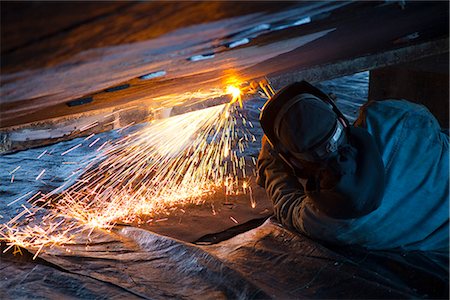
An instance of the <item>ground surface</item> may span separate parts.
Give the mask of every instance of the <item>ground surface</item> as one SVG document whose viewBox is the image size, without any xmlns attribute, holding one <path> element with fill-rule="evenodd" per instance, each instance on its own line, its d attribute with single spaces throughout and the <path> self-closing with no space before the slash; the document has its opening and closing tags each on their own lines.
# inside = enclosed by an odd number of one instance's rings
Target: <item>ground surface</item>
<svg viewBox="0 0 450 300">
<path fill-rule="evenodd" d="M 448 271 L 441 267 L 421 252 L 410 253 L 379 251 L 365 251 L 355 248 L 335 249 L 321 245 L 305 237 L 284 229 L 275 223 L 268 221 L 262 225 L 230 239 L 211 246 L 196 246 L 133 227 L 117 228 L 111 233 L 96 232 L 90 237 L 94 240 L 87 247 L 85 238 L 80 236 L 78 242 L 63 249 L 56 247 L 51 248 L 36 261 L 32 261 L 27 253 L 22 257 L 13 257 L 10 252 L 1 255 L 2 264 L 0 297 L 5 298 L 73 298 L 92 299 L 119 298 L 136 299 L 197 298 L 243 299 L 344 298 L 378 299 L 423 298 L 448 298 Z"/>
</svg>

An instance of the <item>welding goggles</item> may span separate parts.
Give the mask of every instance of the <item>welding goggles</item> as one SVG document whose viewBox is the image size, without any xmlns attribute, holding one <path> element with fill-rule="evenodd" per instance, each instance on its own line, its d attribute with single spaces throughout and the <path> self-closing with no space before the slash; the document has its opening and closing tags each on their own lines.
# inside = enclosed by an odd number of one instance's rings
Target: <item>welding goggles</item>
<svg viewBox="0 0 450 300">
<path fill-rule="evenodd" d="M 295 166 L 291 165 L 293 161 L 322 162 L 326 160 L 337 152 L 339 146 L 345 142 L 347 134 L 346 132 L 349 127 L 349 122 L 335 104 L 331 97 L 305 81 L 300 81 L 287 86 L 271 97 L 265 104 L 261 112 L 260 119 L 260 123 L 274 154 L 280 158 L 295 171 Z M 307 151 L 296 153 L 287 149 L 280 141 L 280 125 L 281 121 L 290 108 L 294 106 L 305 98 L 297 97 L 302 94 L 309 94 L 324 102 L 336 115 L 336 121 L 331 131 L 318 142 L 310 147 Z"/>
</svg>

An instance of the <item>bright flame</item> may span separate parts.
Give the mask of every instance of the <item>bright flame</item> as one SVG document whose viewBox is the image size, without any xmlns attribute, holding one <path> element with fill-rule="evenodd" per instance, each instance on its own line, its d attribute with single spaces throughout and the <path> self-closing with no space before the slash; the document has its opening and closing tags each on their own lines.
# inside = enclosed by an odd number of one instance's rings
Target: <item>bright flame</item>
<svg viewBox="0 0 450 300">
<path fill-rule="evenodd" d="M 232 96 L 232 101 L 231 99 L 230 104 L 232 104 L 238 101 L 241 108 L 243 107 L 242 102 L 242 91 L 237 87 L 233 85 L 228 85 L 226 91 L 226 93 Z"/>
</svg>

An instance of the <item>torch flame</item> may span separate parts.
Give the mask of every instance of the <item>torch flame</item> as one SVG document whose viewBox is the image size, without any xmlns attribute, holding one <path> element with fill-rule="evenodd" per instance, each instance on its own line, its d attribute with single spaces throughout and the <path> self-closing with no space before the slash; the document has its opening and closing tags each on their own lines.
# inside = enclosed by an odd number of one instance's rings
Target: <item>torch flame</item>
<svg viewBox="0 0 450 300">
<path fill-rule="evenodd" d="M 243 107 L 242 102 L 242 92 L 239 87 L 232 85 L 228 85 L 226 91 L 226 93 L 232 96 L 232 101 L 231 99 L 230 104 L 232 104 L 238 101 L 241 108 Z"/>
</svg>

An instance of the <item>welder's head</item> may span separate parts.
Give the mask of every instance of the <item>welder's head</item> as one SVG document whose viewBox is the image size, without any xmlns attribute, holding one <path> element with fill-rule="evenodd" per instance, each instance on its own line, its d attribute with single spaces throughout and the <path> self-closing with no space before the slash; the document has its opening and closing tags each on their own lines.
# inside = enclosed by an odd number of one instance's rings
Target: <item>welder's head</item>
<svg viewBox="0 0 450 300">
<path fill-rule="evenodd" d="M 329 97 L 311 85 L 304 81 L 287 86 L 276 94 L 267 102 L 262 111 L 260 120 L 262 128 L 274 150 L 289 164 L 295 164 L 296 161 L 305 161 L 315 163 L 325 161 L 336 153 L 339 146 L 346 142 L 346 136 L 345 131 L 348 126 L 348 122 Z"/>
<path fill-rule="evenodd" d="M 306 82 L 302 81 L 290 85 L 281 90 L 266 102 L 261 112 L 260 123 L 269 143 L 272 147 L 272 154 L 276 155 L 292 168 L 294 175 L 304 178 L 308 178 L 312 175 L 308 170 L 319 168 L 322 176 L 317 186 L 317 180 L 308 180 L 305 189 L 306 195 L 314 202 L 314 206 L 330 217 L 348 219 L 366 215 L 378 208 L 383 198 L 385 186 L 385 172 L 383 160 L 373 136 L 364 128 L 352 127 L 328 95 Z"/>
</svg>

